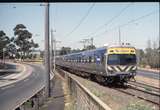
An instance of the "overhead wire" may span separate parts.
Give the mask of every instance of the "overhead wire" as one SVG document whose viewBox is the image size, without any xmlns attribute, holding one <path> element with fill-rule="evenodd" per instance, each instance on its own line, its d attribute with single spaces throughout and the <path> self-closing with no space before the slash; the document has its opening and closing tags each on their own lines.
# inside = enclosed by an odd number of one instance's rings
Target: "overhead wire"
<svg viewBox="0 0 160 110">
<path fill-rule="evenodd" d="M 117 14 L 110 19 L 104 24 L 98 27 L 95 32 L 93 32 L 86 36 L 87 37 L 88 37 L 98 32 L 96 31 L 99 30 L 105 27 L 115 20 L 117 18 L 127 9 L 132 5 L 133 5 L 133 3 L 129 3 L 129 4 L 126 5 L 128 6 L 123 7 Z"/>
<path fill-rule="evenodd" d="M 53 16 L 53 21 L 54 27 L 53 25 L 54 29 L 56 29 L 56 25 L 57 21 L 56 23 L 57 10 L 57 3 L 53 4 L 54 7 L 55 5 L 54 12 L 54 16 L 53 14 L 54 18 Z"/>
<path fill-rule="evenodd" d="M 109 31 L 120 28 L 121 27 L 123 27 L 130 24 L 134 22 L 142 19 L 156 13 L 157 12 L 159 11 L 153 11 L 151 12 L 146 14 L 135 19 L 133 19 L 129 21 L 128 22 L 115 27 L 108 30 L 106 30 L 103 32 L 94 36 L 95 37 L 100 36 L 108 32 Z"/>
<path fill-rule="evenodd" d="M 66 36 L 70 36 L 73 32 L 77 30 L 78 28 L 87 17 L 95 5 L 95 3 L 93 3 L 89 8 L 86 13 L 81 19 L 77 25 L 72 29 L 72 31 L 67 34 L 66 35 Z"/>
<path fill-rule="evenodd" d="M 95 34 L 96 32 L 97 34 L 97 31 L 105 27 L 111 23 L 116 19 L 126 10 L 132 5 L 134 4 L 132 3 L 129 4 L 123 8 L 114 16 L 110 19 L 104 24 L 100 26 L 96 29 L 97 30 L 93 32 L 86 36 L 90 36 Z"/>
<path fill-rule="evenodd" d="M 45 4 L 43 3 L 33 3 L 35 4 L 31 3 L 1 3 L 0 6 L 11 6 L 15 7 L 18 6 L 18 7 L 21 6 L 29 6 L 27 5 L 34 6 L 43 6 Z M 15 5 L 16 5 L 17 6 L 15 6 Z"/>
</svg>

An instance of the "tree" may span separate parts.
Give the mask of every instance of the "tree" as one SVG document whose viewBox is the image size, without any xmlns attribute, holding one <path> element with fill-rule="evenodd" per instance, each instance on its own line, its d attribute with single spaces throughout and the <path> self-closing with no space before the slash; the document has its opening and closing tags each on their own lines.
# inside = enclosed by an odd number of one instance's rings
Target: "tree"
<svg viewBox="0 0 160 110">
<path fill-rule="evenodd" d="M 6 47 L 6 50 L 8 54 L 11 58 L 15 58 L 13 57 L 16 56 L 17 50 L 15 44 L 11 43 L 7 45 L 9 46 Z"/>
<path fill-rule="evenodd" d="M 146 53 L 146 59 L 148 64 L 151 64 L 152 62 L 152 58 L 151 60 L 152 54 L 151 41 L 152 40 L 148 40 L 147 43 L 147 48 L 145 49 Z"/>
<path fill-rule="evenodd" d="M 154 40 L 152 44 L 153 44 L 152 47 L 154 48 L 151 48 L 151 42 L 149 39 L 147 42 L 147 48 L 145 49 L 146 51 L 145 56 L 146 60 L 146 64 L 150 66 L 152 68 L 160 68 L 160 57 L 159 59 L 160 55 L 159 57 L 159 51 L 158 51 L 156 42 Z"/>
<path fill-rule="evenodd" d="M 71 53 L 71 48 L 69 47 L 62 47 L 60 51 L 60 55 L 65 55 Z"/>
<path fill-rule="evenodd" d="M 88 45 L 87 47 L 86 45 L 86 50 L 96 49 L 95 45 Z"/>
<path fill-rule="evenodd" d="M 40 57 L 43 58 L 44 56 L 44 51 L 40 51 Z"/>
<path fill-rule="evenodd" d="M 3 54 L 3 49 L 7 47 L 7 46 L 10 42 L 10 40 L 8 36 L 7 37 L 3 30 L 1 30 L 0 33 L 0 58 L 2 58 Z"/>
<path fill-rule="evenodd" d="M 143 49 L 137 49 L 137 53 L 136 51 L 137 55 L 138 64 L 144 66 L 147 64 L 147 63 L 145 55 L 145 51 L 144 53 Z"/>
<path fill-rule="evenodd" d="M 74 49 L 70 51 L 73 53 L 81 52 L 83 50 L 78 49 Z"/>
<path fill-rule="evenodd" d="M 38 44 L 34 43 L 35 42 L 31 39 L 32 37 L 32 33 L 31 33 L 25 28 L 27 27 L 22 24 L 20 24 L 16 25 L 17 26 L 13 29 L 14 33 L 14 36 L 15 34 L 16 38 L 14 38 L 14 42 L 18 47 L 18 49 L 21 55 L 22 60 L 23 59 L 28 57 L 30 52 L 32 51 L 32 48 L 37 48 L 38 46 Z"/>
</svg>

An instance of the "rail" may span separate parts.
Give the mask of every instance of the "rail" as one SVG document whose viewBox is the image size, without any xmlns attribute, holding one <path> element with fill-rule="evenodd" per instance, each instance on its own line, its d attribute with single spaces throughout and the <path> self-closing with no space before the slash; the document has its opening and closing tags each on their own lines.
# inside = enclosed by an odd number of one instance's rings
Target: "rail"
<svg viewBox="0 0 160 110">
<path fill-rule="evenodd" d="M 84 86 L 77 80 L 70 75 L 71 74 L 63 70 L 60 71 L 64 73 L 63 77 L 65 78 L 69 91 L 69 94 L 71 99 L 73 103 L 71 104 L 73 105 L 72 109 L 81 110 L 110 110 L 112 109 L 103 102 L 96 96 L 92 93 Z"/>
</svg>

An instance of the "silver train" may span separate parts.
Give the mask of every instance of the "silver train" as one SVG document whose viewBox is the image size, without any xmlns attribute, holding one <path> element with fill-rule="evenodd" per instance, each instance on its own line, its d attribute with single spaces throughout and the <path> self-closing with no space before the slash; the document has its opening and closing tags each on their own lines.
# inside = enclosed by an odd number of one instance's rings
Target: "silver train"
<svg viewBox="0 0 160 110">
<path fill-rule="evenodd" d="M 76 74 L 92 78 L 93 79 L 95 79 L 100 82 L 105 82 L 109 83 L 118 82 L 122 83 L 126 82 L 132 78 L 136 75 L 137 66 L 136 49 L 133 47 L 129 45 L 113 45 L 111 46 L 106 46 L 92 50 L 85 51 L 77 53 L 67 54 L 69 55 L 57 56 L 56 59 L 56 65 L 64 69 L 67 69 L 74 72 Z"/>
</svg>

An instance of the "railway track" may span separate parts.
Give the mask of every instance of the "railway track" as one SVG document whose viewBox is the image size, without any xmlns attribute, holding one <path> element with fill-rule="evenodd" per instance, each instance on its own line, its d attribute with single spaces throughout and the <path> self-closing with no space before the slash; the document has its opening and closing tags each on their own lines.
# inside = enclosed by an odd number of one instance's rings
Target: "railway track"
<svg viewBox="0 0 160 110">
<path fill-rule="evenodd" d="M 160 106 L 160 96 L 158 94 L 154 94 L 146 91 L 144 91 L 140 89 L 135 88 L 129 85 L 128 84 L 126 88 L 113 88 L 116 90 L 125 94 L 130 95 L 135 97 L 146 101 L 156 105 Z"/>
<path fill-rule="evenodd" d="M 128 95 L 138 98 L 142 100 L 144 100 L 155 105 L 160 106 L 160 94 L 159 92 L 160 88 L 148 85 L 138 82 L 131 81 L 129 82 L 128 83 L 128 84 L 122 87 L 123 86 L 111 87 L 111 88 L 118 91 L 119 92 L 121 92 Z M 62 71 L 60 70 L 62 69 L 58 69 L 58 70 L 61 74 L 63 78 L 64 76 L 64 75 Z M 65 71 L 67 70 L 62 70 Z M 108 87 L 107 85 L 106 87 Z"/>
<path fill-rule="evenodd" d="M 160 96 L 160 88 L 158 87 L 152 86 L 144 83 L 132 81 L 129 81 L 128 84 L 129 85 L 136 88 L 141 89 L 152 94 L 156 94 Z"/>
</svg>

